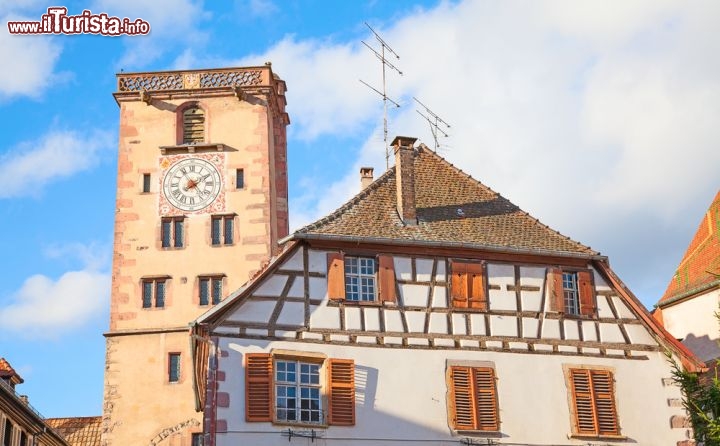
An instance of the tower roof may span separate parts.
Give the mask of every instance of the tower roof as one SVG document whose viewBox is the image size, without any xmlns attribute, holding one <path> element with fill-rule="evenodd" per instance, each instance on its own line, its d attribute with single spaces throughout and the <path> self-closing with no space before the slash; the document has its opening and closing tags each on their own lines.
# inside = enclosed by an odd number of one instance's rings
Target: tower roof
<svg viewBox="0 0 720 446">
<path fill-rule="evenodd" d="M 404 243 L 424 243 L 471 247 L 481 249 L 501 249 L 552 255 L 597 256 L 598 252 L 561 234 L 545 225 L 496 192 L 470 176 L 421 144 L 413 158 L 414 184 L 417 225 L 405 224 L 398 214 L 397 174 L 395 169 L 389 169 L 373 183 L 332 213 L 298 230 L 290 237 L 298 239 L 329 238 L 351 238 L 355 240 Z"/>
<path fill-rule="evenodd" d="M 694 295 L 714 286 L 720 286 L 720 190 L 718 192 L 701 220 L 697 230 L 674 274 L 664 294 L 658 303 L 659 307 L 668 304 L 680 299 Z"/>
</svg>

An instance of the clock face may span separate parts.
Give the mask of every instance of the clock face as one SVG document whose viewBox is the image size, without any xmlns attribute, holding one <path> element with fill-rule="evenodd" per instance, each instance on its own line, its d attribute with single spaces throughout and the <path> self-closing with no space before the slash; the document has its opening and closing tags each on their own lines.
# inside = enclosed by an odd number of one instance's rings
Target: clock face
<svg viewBox="0 0 720 446">
<path fill-rule="evenodd" d="M 163 180 L 163 192 L 169 203 L 180 210 L 189 211 L 198 211 L 207 207 L 216 199 L 222 187 L 220 174 L 213 164 L 205 160 L 197 158 L 186 158 L 172 165 L 167 171 Z"/>
</svg>

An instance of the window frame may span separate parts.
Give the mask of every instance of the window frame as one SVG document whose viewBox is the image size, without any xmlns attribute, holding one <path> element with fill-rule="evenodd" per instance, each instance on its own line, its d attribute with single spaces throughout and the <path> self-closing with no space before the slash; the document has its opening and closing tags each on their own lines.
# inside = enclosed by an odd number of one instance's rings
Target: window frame
<svg viewBox="0 0 720 446">
<path fill-rule="evenodd" d="M 345 286 L 345 300 L 349 302 L 375 302 L 378 297 L 377 283 L 378 267 L 377 261 L 374 257 L 364 256 L 346 256 L 344 264 Z"/>
<path fill-rule="evenodd" d="M 325 428 L 332 425 L 355 426 L 355 362 L 349 359 L 327 358 L 326 354 L 273 349 L 270 353 L 245 353 L 243 360 L 245 371 L 245 413 L 247 422 L 269 422 L 275 425 L 286 425 L 319 428 Z M 311 422 L 278 420 L 277 414 L 276 373 L 276 361 L 296 362 L 317 365 L 319 378 L 320 422 Z M 299 374 L 299 368 L 295 371 Z"/>
<path fill-rule="evenodd" d="M 613 368 L 600 366 L 570 365 L 563 365 L 566 383 L 571 429 L 571 437 L 576 438 L 609 439 L 625 439 L 621 432 L 617 407 L 617 394 L 615 390 L 615 374 Z M 583 389 L 578 393 L 578 380 L 582 379 L 585 374 L 587 392 Z M 588 420 L 594 424 L 591 431 L 581 424 L 587 425 Z M 598 386 L 601 390 L 603 386 L 609 390 L 605 392 L 598 392 Z M 603 423 L 611 425 L 611 429 L 602 426 Z M 585 400 L 585 404 L 577 405 L 583 399 Z"/>
<path fill-rule="evenodd" d="M 145 172 L 141 174 L 141 193 L 147 194 L 152 192 L 152 177 L 151 173 Z"/>
<path fill-rule="evenodd" d="M 222 301 L 225 275 L 203 275 L 198 277 L 198 305 L 203 306 L 213 306 L 218 304 Z M 207 283 L 208 286 L 207 291 L 206 302 L 203 304 L 203 283 Z M 214 285 L 219 282 L 219 291 L 216 297 L 215 293 L 215 289 Z"/>
<path fill-rule="evenodd" d="M 167 358 L 167 382 L 170 384 L 176 384 L 181 382 L 182 378 L 182 356 L 181 352 L 169 352 Z M 173 360 L 176 360 L 175 367 L 176 365 L 176 370 L 173 370 L 174 362 Z"/>
<path fill-rule="evenodd" d="M 561 313 L 567 317 L 576 318 L 596 318 L 598 310 L 597 305 L 597 295 L 595 287 L 593 270 L 589 269 L 552 267 L 548 268 L 546 277 L 548 298 L 550 311 Z M 574 274 L 576 280 L 577 290 L 577 312 L 569 311 L 574 309 L 568 308 L 565 298 L 564 276 L 567 274 Z"/>
<path fill-rule="evenodd" d="M 204 446 L 204 434 L 202 433 L 192 433 L 191 436 L 191 446 Z"/>
<path fill-rule="evenodd" d="M 236 168 L 235 171 L 235 188 L 236 190 L 240 190 L 245 189 L 245 184 L 244 169 L 242 168 Z"/>
<path fill-rule="evenodd" d="M 180 249 L 185 248 L 185 216 L 168 216 L 164 217 L 161 217 L 160 234 L 160 245 L 162 249 Z M 181 229 L 180 234 L 178 237 L 178 224 Z M 169 227 L 169 233 L 166 229 L 166 223 Z M 166 246 L 166 242 L 165 244 L 166 237 L 168 242 Z"/>
<path fill-rule="evenodd" d="M 275 423 L 284 424 L 299 424 L 322 425 L 326 423 L 324 419 L 321 376 L 323 369 L 323 363 L 294 358 L 274 357 L 273 362 L 273 401 L 274 411 L 273 415 Z M 295 393 L 294 400 L 296 400 L 294 408 L 285 407 L 285 419 L 280 417 L 281 408 L 279 403 L 281 399 L 288 400 L 292 398 L 287 391 L 292 388 Z M 315 391 L 316 396 L 311 395 L 304 400 L 316 401 L 317 408 L 303 409 L 303 389 L 310 392 Z M 305 373 L 317 377 L 317 382 L 302 383 L 303 366 L 311 370 L 315 367 L 315 373 Z M 309 411 L 310 418 L 317 411 L 317 421 L 310 420 L 306 421 L 302 420 L 302 411 Z M 287 380 L 283 381 L 278 378 L 281 373 L 288 375 L 292 373 L 294 377 L 293 381 Z M 290 411 L 296 412 L 294 420 L 288 419 Z M 281 387 L 285 390 L 285 395 L 279 395 Z M 287 367 L 292 365 L 295 370 L 291 372 Z M 283 372 L 279 369 L 281 364 L 286 368 Z"/>
<path fill-rule="evenodd" d="M 372 300 L 351 300 L 346 298 L 347 289 L 346 284 L 345 261 L 347 255 L 343 252 L 327 252 L 327 271 L 328 299 L 332 302 L 342 302 L 353 305 L 373 305 L 394 304 L 397 300 L 396 280 L 393 256 L 385 254 L 368 255 L 367 253 L 357 253 L 348 254 L 347 257 L 352 258 L 370 258 L 374 259 L 375 265 L 375 298 Z"/>
<path fill-rule="evenodd" d="M 147 310 L 155 308 L 160 309 L 165 308 L 167 301 L 168 282 L 170 278 L 165 276 L 166 277 L 146 277 L 141 279 L 140 286 L 141 308 Z M 147 288 L 145 286 L 149 284 L 151 286 L 149 296 L 146 295 Z M 158 299 L 158 290 L 162 289 L 162 295 L 161 299 Z"/>
<path fill-rule="evenodd" d="M 2 431 L 3 437 L 3 446 L 12 446 L 13 440 L 13 434 L 15 430 L 14 424 L 9 417 L 5 417 L 5 420 L 2 427 L 3 427 Z"/>
<path fill-rule="evenodd" d="M 236 214 L 219 214 L 211 216 L 210 227 L 210 245 L 214 247 L 231 246 L 235 245 L 235 220 Z M 215 235 L 216 231 L 215 226 L 217 221 L 218 226 L 217 231 L 217 243 Z"/>
<path fill-rule="evenodd" d="M 448 361 L 446 368 L 448 423 L 451 429 L 459 433 L 474 433 L 495 436 L 500 434 L 501 424 L 497 383 L 498 379 L 494 364 L 486 361 Z"/>
<path fill-rule="evenodd" d="M 196 103 L 192 103 L 179 110 L 179 118 L 181 125 L 180 141 L 182 145 L 191 144 L 201 144 L 207 142 L 206 131 L 206 112 L 203 107 Z M 193 125 L 185 119 L 187 114 L 192 111 L 200 111 L 196 115 L 200 117 L 197 124 Z M 201 127 L 201 133 L 200 137 L 189 137 L 189 133 L 196 133 L 199 131 L 193 128 L 195 125 Z"/>
</svg>

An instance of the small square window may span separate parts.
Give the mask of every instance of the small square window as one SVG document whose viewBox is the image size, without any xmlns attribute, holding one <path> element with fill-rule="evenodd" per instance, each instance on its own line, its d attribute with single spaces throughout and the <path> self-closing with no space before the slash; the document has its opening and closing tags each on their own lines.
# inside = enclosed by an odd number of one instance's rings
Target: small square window
<svg viewBox="0 0 720 446">
<path fill-rule="evenodd" d="M 182 248 L 184 245 L 184 217 L 168 217 L 162 218 L 161 225 L 161 244 L 163 248 Z"/>
<path fill-rule="evenodd" d="M 151 190 L 151 176 L 149 173 L 145 173 L 144 175 L 143 173 L 142 184 L 142 192 L 145 193 L 149 193 Z"/>
<path fill-rule="evenodd" d="M 244 184 L 244 170 L 242 169 L 236 169 L 236 189 L 243 189 L 245 185 Z"/>
<path fill-rule="evenodd" d="M 348 301 L 374 301 L 376 297 L 375 259 L 362 257 L 345 257 L 345 296 Z"/>
<path fill-rule="evenodd" d="M 225 215 L 223 216 L 213 216 L 211 220 L 211 243 L 213 246 L 230 245 L 234 244 L 234 216 L 230 215 Z"/>
<path fill-rule="evenodd" d="M 181 368 L 181 353 L 169 353 L 168 358 L 168 382 L 174 383 L 179 382 L 180 378 Z"/>
<path fill-rule="evenodd" d="M 573 315 L 580 315 L 580 306 L 578 286 L 577 273 L 575 272 L 563 272 L 562 275 L 563 292 L 564 304 L 566 313 Z"/>
<path fill-rule="evenodd" d="M 165 279 L 146 279 L 142 281 L 142 308 L 152 308 L 153 306 L 157 308 L 164 308 L 165 292 Z"/>
<path fill-rule="evenodd" d="M 204 444 L 204 438 L 202 433 L 193 433 L 192 436 L 191 446 L 203 446 Z"/>
<path fill-rule="evenodd" d="M 218 276 L 219 277 L 199 277 L 199 305 L 204 306 L 208 305 L 211 303 L 214 305 L 218 304 L 222 298 L 222 277 Z"/>
</svg>

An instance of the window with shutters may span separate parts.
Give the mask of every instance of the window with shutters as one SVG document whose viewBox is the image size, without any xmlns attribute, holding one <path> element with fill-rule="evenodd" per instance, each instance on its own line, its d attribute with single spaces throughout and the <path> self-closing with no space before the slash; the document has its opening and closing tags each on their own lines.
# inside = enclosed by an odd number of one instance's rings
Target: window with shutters
<svg viewBox="0 0 720 446">
<path fill-rule="evenodd" d="M 183 144 L 203 143 L 205 139 L 205 113 L 199 106 L 191 106 L 182 111 Z"/>
<path fill-rule="evenodd" d="M 211 246 L 217 246 L 232 245 L 234 242 L 234 215 L 217 215 L 211 217 Z"/>
<path fill-rule="evenodd" d="M 374 301 L 376 298 L 375 264 L 375 258 L 359 257 L 346 257 L 344 266 L 345 270 L 345 299 L 351 301 Z"/>
<path fill-rule="evenodd" d="M 485 264 L 480 262 L 471 262 L 451 260 L 451 281 L 450 285 L 451 305 L 453 308 L 466 309 L 473 309 L 485 311 L 488 309 L 486 278 L 486 271 Z"/>
<path fill-rule="evenodd" d="M 141 284 L 142 292 L 142 308 L 164 308 L 165 304 L 166 278 L 150 278 L 146 279 L 143 279 Z"/>
<path fill-rule="evenodd" d="M 355 424 L 355 397 L 354 364 L 352 360 L 311 357 L 275 355 L 260 353 L 250 353 L 245 355 L 246 399 L 246 421 L 251 422 L 271 422 L 284 424 L 335 425 L 351 426 Z"/>
<path fill-rule="evenodd" d="M 164 248 L 182 248 L 184 245 L 184 217 L 165 217 L 161 219 L 161 246 Z"/>
<path fill-rule="evenodd" d="M 388 255 L 379 255 L 375 257 L 357 256 L 347 256 L 341 252 L 339 253 L 328 253 L 328 296 L 330 300 L 363 303 L 369 303 L 396 302 L 396 288 L 393 258 Z"/>
<path fill-rule="evenodd" d="M 500 424 L 495 371 L 493 367 L 480 367 L 461 365 L 448 365 L 448 403 L 450 424 L 453 429 L 461 431 L 499 432 Z"/>
<path fill-rule="evenodd" d="M 578 368 L 567 367 L 566 372 L 570 398 L 574 436 L 597 437 L 619 437 L 620 433 L 615 402 L 614 379 L 612 371 L 604 369 Z"/>
<path fill-rule="evenodd" d="M 592 272 L 589 270 L 579 270 L 575 271 L 558 268 L 549 268 L 547 276 L 550 310 L 572 316 L 583 316 L 592 317 L 596 315 L 596 298 Z"/>
</svg>

